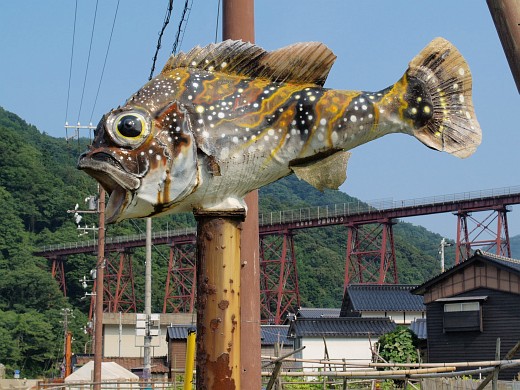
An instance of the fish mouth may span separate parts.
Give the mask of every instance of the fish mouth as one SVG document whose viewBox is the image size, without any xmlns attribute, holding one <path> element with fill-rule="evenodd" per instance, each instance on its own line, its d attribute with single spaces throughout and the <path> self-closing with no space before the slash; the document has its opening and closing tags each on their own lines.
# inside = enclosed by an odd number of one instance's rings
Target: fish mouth
<svg viewBox="0 0 520 390">
<path fill-rule="evenodd" d="M 139 188 L 141 183 L 139 179 L 132 175 L 124 171 L 122 166 L 111 156 L 105 153 L 102 152 L 98 153 L 81 155 L 78 162 L 77 168 L 83 170 L 97 181 L 105 190 L 109 194 L 109 199 L 105 211 L 106 223 L 114 223 L 121 219 L 121 215 L 128 205 L 132 197 L 132 193 Z"/>
</svg>

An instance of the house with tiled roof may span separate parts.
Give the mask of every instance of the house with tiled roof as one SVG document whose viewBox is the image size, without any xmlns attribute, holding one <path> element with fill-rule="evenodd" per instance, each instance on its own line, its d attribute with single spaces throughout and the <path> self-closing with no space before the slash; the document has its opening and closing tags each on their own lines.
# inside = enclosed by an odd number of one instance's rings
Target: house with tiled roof
<svg viewBox="0 0 520 390">
<path fill-rule="evenodd" d="M 310 308 L 300 307 L 296 315 L 297 318 L 336 318 L 340 316 L 340 308 Z"/>
<path fill-rule="evenodd" d="M 388 318 L 368 318 L 352 317 L 342 318 L 297 318 L 291 322 L 288 337 L 294 339 L 294 348 L 306 347 L 294 356 L 306 360 L 313 360 L 326 358 L 335 359 L 343 359 L 364 363 L 371 362 L 374 345 L 379 337 L 395 329 L 396 324 Z M 303 362 L 304 368 L 316 368 L 324 366 Z"/>
<path fill-rule="evenodd" d="M 499 337 L 502 358 L 520 339 L 520 261 L 495 255 L 477 250 L 473 256 L 431 279 L 414 289 L 413 293 L 423 296 L 426 308 L 427 344 L 427 358 L 429 362 L 436 363 L 441 362 L 445 363 L 461 361 L 486 361 L 495 360 L 497 340 Z M 510 380 L 518 376 L 520 368 L 516 367 L 500 371 L 499 379 Z"/>
<path fill-rule="evenodd" d="M 425 317 L 425 308 L 422 297 L 412 294 L 411 290 L 416 287 L 415 285 L 393 284 L 394 285 L 368 284 L 351 284 L 346 289 L 344 296 L 340 313 L 340 317 L 352 317 L 373 318 L 386 317 L 390 318 L 397 324 L 404 325 L 408 325 L 414 320 Z"/>
</svg>

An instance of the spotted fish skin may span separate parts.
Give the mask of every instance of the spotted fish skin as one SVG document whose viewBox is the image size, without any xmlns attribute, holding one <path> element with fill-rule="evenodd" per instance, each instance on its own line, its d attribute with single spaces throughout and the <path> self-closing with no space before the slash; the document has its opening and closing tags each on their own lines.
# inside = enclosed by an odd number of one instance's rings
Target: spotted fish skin
<svg viewBox="0 0 520 390">
<path fill-rule="evenodd" d="M 293 172 L 319 189 L 337 187 L 344 181 L 348 155 L 346 151 L 390 133 L 399 132 L 413 135 L 430 147 L 465 158 L 473 152 L 481 141 L 480 128 L 473 112 L 470 71 L 463 58 L 449 42 L 437 37 L 412 61 L 403 77 L 392 86 L 377 92 L 345 91 L 324 88 L 323 84 L 335 57 L 324 45 L 317 43 L 298 44 L 269 53 L 256 46 L 239 41 L 228 41 L 183 53 L 170 59 L 161 73 L 128 99 L 125 105 L 106 114 L 98 124 L 93 146 L 79 158 L 78 167 L 97 179 L 110 194 L 107 223 L 170 212 L 183 212 L 198 209 L 231 210 L 245 207 L 243 198 L 247 193 Z"/>
</svg>

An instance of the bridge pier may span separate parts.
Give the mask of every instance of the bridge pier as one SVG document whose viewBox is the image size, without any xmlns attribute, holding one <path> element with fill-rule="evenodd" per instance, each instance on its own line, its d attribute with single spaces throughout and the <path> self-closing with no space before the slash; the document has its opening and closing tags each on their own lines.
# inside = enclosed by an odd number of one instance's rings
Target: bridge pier
<svg viewBox="0 0 520 390">
<path fill-rule="evenodd" d="M 351 223 L 347 224 L 348 231 L 345 272 L 344 285 L 344 290 L 350 283 L 357 283 L 398 284 L 398 278 L 394 244 L 393 231 L 392 226 L 396 223 L 391 219 L 383 219 L 378 221 Z"/>
</svg>

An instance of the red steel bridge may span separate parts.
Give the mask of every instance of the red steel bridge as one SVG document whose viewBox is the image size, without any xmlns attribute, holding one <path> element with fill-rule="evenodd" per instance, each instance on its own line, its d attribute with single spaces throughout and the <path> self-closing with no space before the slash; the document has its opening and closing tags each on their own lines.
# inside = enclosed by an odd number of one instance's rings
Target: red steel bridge
<svg viewBox="0 0 520 390">
<path fill-rule="evenodd" d="M 487 251 L 511 258 L 507 217 L 511 205 L 520 203 L 520 186 L 461 193 L 400 201 L 383 201 L 369 204 L 358 201 L 354 202 L 259 214 L 260 233 L 261 303 L 262 322 L 280 324 L 288 312 L 295 312 L 300 305 L 295 251 L 293 237 L 297 230 L 337 225 L 346 226 L 347 234 L 344 285 L 351 283 L 399 283 L 392 228 L 399 218 L 442 213 L 453 213 L 457 218 L 456 263 L 467 259 L 476 247 L 484 247 Z M 195 296 L 195 228 L 153 233 L 152 242 L 154 246 L 169 245 L 169 261 L 163 308 L 163 312 L 193 312 Z M 132 248 L 145 247 L 145 234 L 105 238 L 105 256 L 104 305 L 107 312 L 136 312 L 136 301 L 133 281 L 132 260 Z M 47 246 L 34 253 L 52 261 L 51 271 L 66 295 L 64 264 L 69 256 L 87 253 L 95 255 L 97 251 L 97 240 Z"/>
</svg>

